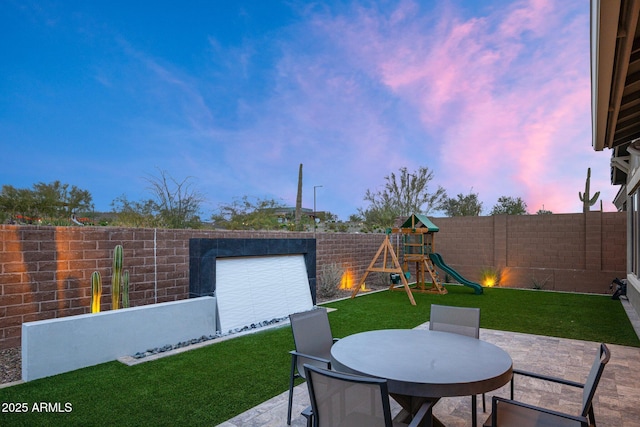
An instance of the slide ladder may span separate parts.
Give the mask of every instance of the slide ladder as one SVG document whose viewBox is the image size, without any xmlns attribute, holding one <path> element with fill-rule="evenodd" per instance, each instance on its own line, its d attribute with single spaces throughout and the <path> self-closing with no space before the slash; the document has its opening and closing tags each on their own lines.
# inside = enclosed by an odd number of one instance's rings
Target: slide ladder
<svg viewBox="0 0 640 427">
<path fill-rule="evenodd" d="M 433 286 L 429 290 L 422 289 L 425 291 L 433 293 L 444 294 L 449 293 L 443 285 L 438 273 L 435 267 L 429 258 L 424 258 L 424 264 L 426 268 L 432 279 Z"/>
</svg>

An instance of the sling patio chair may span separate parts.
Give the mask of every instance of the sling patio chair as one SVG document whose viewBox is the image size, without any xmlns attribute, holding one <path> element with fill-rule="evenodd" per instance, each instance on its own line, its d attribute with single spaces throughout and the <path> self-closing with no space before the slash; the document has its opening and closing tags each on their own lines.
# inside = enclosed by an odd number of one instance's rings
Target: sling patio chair
<svg viewBox="0 0 640 427">
<path fill-rule="evenodd" d="M 492 402 L 492 415 L 485 423 L 485 427 L 495 426 L 500 427 L 528 427 L 533 426 L 540 427 L 553 426 L 563 427 L 567 426 L 578 427 L 596 426 L 592 402 L 596 389 L 604 369 L 610 358 L 610 352 L 606 344 L 600 344 L 599 349 L 585 384 L 554 377 L 514 369 L 512 373 L 538 379 L 575 387 L 583 388 L 582 409 L 580 415 L 573 415 L 513 400 L 514 392 L 513 378 L 511 384 L 511 400 L 494 396 Z"/>
<path fill-rule="evenodd" d="M 330 369 L 330 353 L 331 347 L 337 339 L 333 338 L 326 309 L 322 308 L 318 308 L 306 311 L 292 314 L 289 316 L 296 350 L 290 351 L 292 357 L 290 375 L 287 420 L 287 425 L 291 425 L 291 418 L 293 398 L 293 392 L 295 384 L 295 379 L 301 377 L 306 379 L 303 364 L 309 364 Z"/>
<path fill-rule="evenodd" d="M 431 416 L 431 402 L 424 402 L 419 408 L 409 424 L 392 421 L 391 408 L 387 383 L 385 379 L 353 375 L 324 369 L 305 364 L 304 367 L 311 404 L 302 414 L 307 418 L 307 427 L 412 427 L 420 425 L 426 418 Z"/>
<path fill-rule="evenodd" d="M 432 304 L 430 313 L 429 330 L 453 333 L 479 339 L 480 319 L 480 309 L 478 308 L 447 306 Z M 477 403 L 476 396 L 472 395 L 472 426 L 477 427 Z M 486 412 L 485 394 L 482 394 L 483 412 Z"/>
</svg>

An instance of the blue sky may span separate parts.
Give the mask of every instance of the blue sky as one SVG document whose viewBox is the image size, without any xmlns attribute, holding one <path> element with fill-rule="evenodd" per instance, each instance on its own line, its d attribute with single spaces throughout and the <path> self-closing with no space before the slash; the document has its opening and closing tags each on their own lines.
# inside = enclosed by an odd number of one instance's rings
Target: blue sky
<svg viewBox="0 0 640 427">
<path fill-rule="evenodd" d="M 317 209 L 332 211 L 343 220 L 368 204 L 362 199 L 367 189 L 382 189 L 386 176 L 404 166 L 413 171 L 424 165 L 434 172 L 433 188 L 441 184 L 450 196 L 478 192 L 486 215 L 500 196 L 523 197 L 531 214 L 544 207 L 556 213 L 581 212 L 578 192 L 584 190 L 587 167 L 592 167 L 591 192 L 600 191 L 605 210 L 615 210 L 611 202 L 618 188 L 609 185 L 609 152 L 593 152 L 590 142 L 589 0 L 385 1 L 132 1 L 44 1 L 0 0 L 0 142 L 3 154 L 0 183 L 26 189 L 38 182 L 61 181 L 90 191 L 97 211 L 110 210 L 111 201 L 124 194 L 131 200 L 148 199 L 146 176 L 164 170 L 179 181 L 190 176 L 196 189 L 204 195 L 203 218 L 208 218 L 218 205 L 245 196 L 276 199 L 294 206 L 299 163 L 303 164 L 303 197 L 305 207 L 313 208 L 313 187 L 317 187 Z"/>
</svg>

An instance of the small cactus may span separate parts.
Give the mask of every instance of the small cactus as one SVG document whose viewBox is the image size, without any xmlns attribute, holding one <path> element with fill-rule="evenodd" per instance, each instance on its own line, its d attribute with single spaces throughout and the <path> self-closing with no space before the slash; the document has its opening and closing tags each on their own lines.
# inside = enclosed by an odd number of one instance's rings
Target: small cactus
<svg viewBox="0 0 640 427">
<path fill-rule="evenodd" d="M 123 249 L 122 245 L 117 245 L 114 249 L 112 267 L 111 286 L 112 310 L 119 309 L 122 301 L 122 308 L 130 308 L 129 289 L 129 271 L 122 271 L 123 263 Z M 100 312 L 100 302 L 102 290 L 101 279 L 101 274 L 96 270 L 92 275 L 92 298 L 91 313 Z"/>
<path fill-rule="evenodd" d="M 130 306 L 129 295 L 129 274 L 128 270 L 125 270 L 122 277 L 122 308 L 129 308 Z"/>
<path fill-rule="evenodd" d="M 112 310 L 116 310 L 119 309 L 120 305 L 121 281 L 122 275 L 123 253 L 123 249 L 122 245 L 118 245 L 114 248 L 114 252 L 113 261 L 111 286 L 112 298 Z"/>
<path fill-rule="evenodd" d="M 100 306 L 102 290 L 102 286 L 101 275 L 98 271 L 93 271 L 91 278 L 91 288 L 92 298 L 91 309 L 91 313 L 100 313 Z"/>
<path fill-rule="evenodd" d="M 588 167 L 587 179 L 586 179 L 584 196 L 580 191 L 579 194 L 579 198 L 583 203 L 583 212 L 586 213 L 590 210 L 590 207 L 594 205 L 599 197 L 600 193 L 598 190 L 592 198 L 589 198 L 590 190 L 590 181 L 591 171 Z"/>
</svg>

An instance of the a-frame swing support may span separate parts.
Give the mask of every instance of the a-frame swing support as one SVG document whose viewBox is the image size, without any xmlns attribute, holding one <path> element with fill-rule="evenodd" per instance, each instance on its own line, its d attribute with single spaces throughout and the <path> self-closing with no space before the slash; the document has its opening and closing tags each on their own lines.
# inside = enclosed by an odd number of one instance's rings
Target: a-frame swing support
<svg viewBox="0 0 640 427">
<path fill-rule="evenodd" d="M 416 305 L 416 303 L 402 268 L 391 243 L 389 237 L 388 233 L 367 269 L 352 293 L 351 298 L 354 298 L 360 290 L 370 272 L 397 273 L 400 277 L 404 288 L 409 298 L 412 305 Z M 375 267 L 376 264 L 381 255 L 383 256 L 382 267 Z M 393 290 L 394 285 L 393 282 L 388 290 Z M 388 266 L 389 259 L 391 262 L 391 266 Z"/>
</svg>

